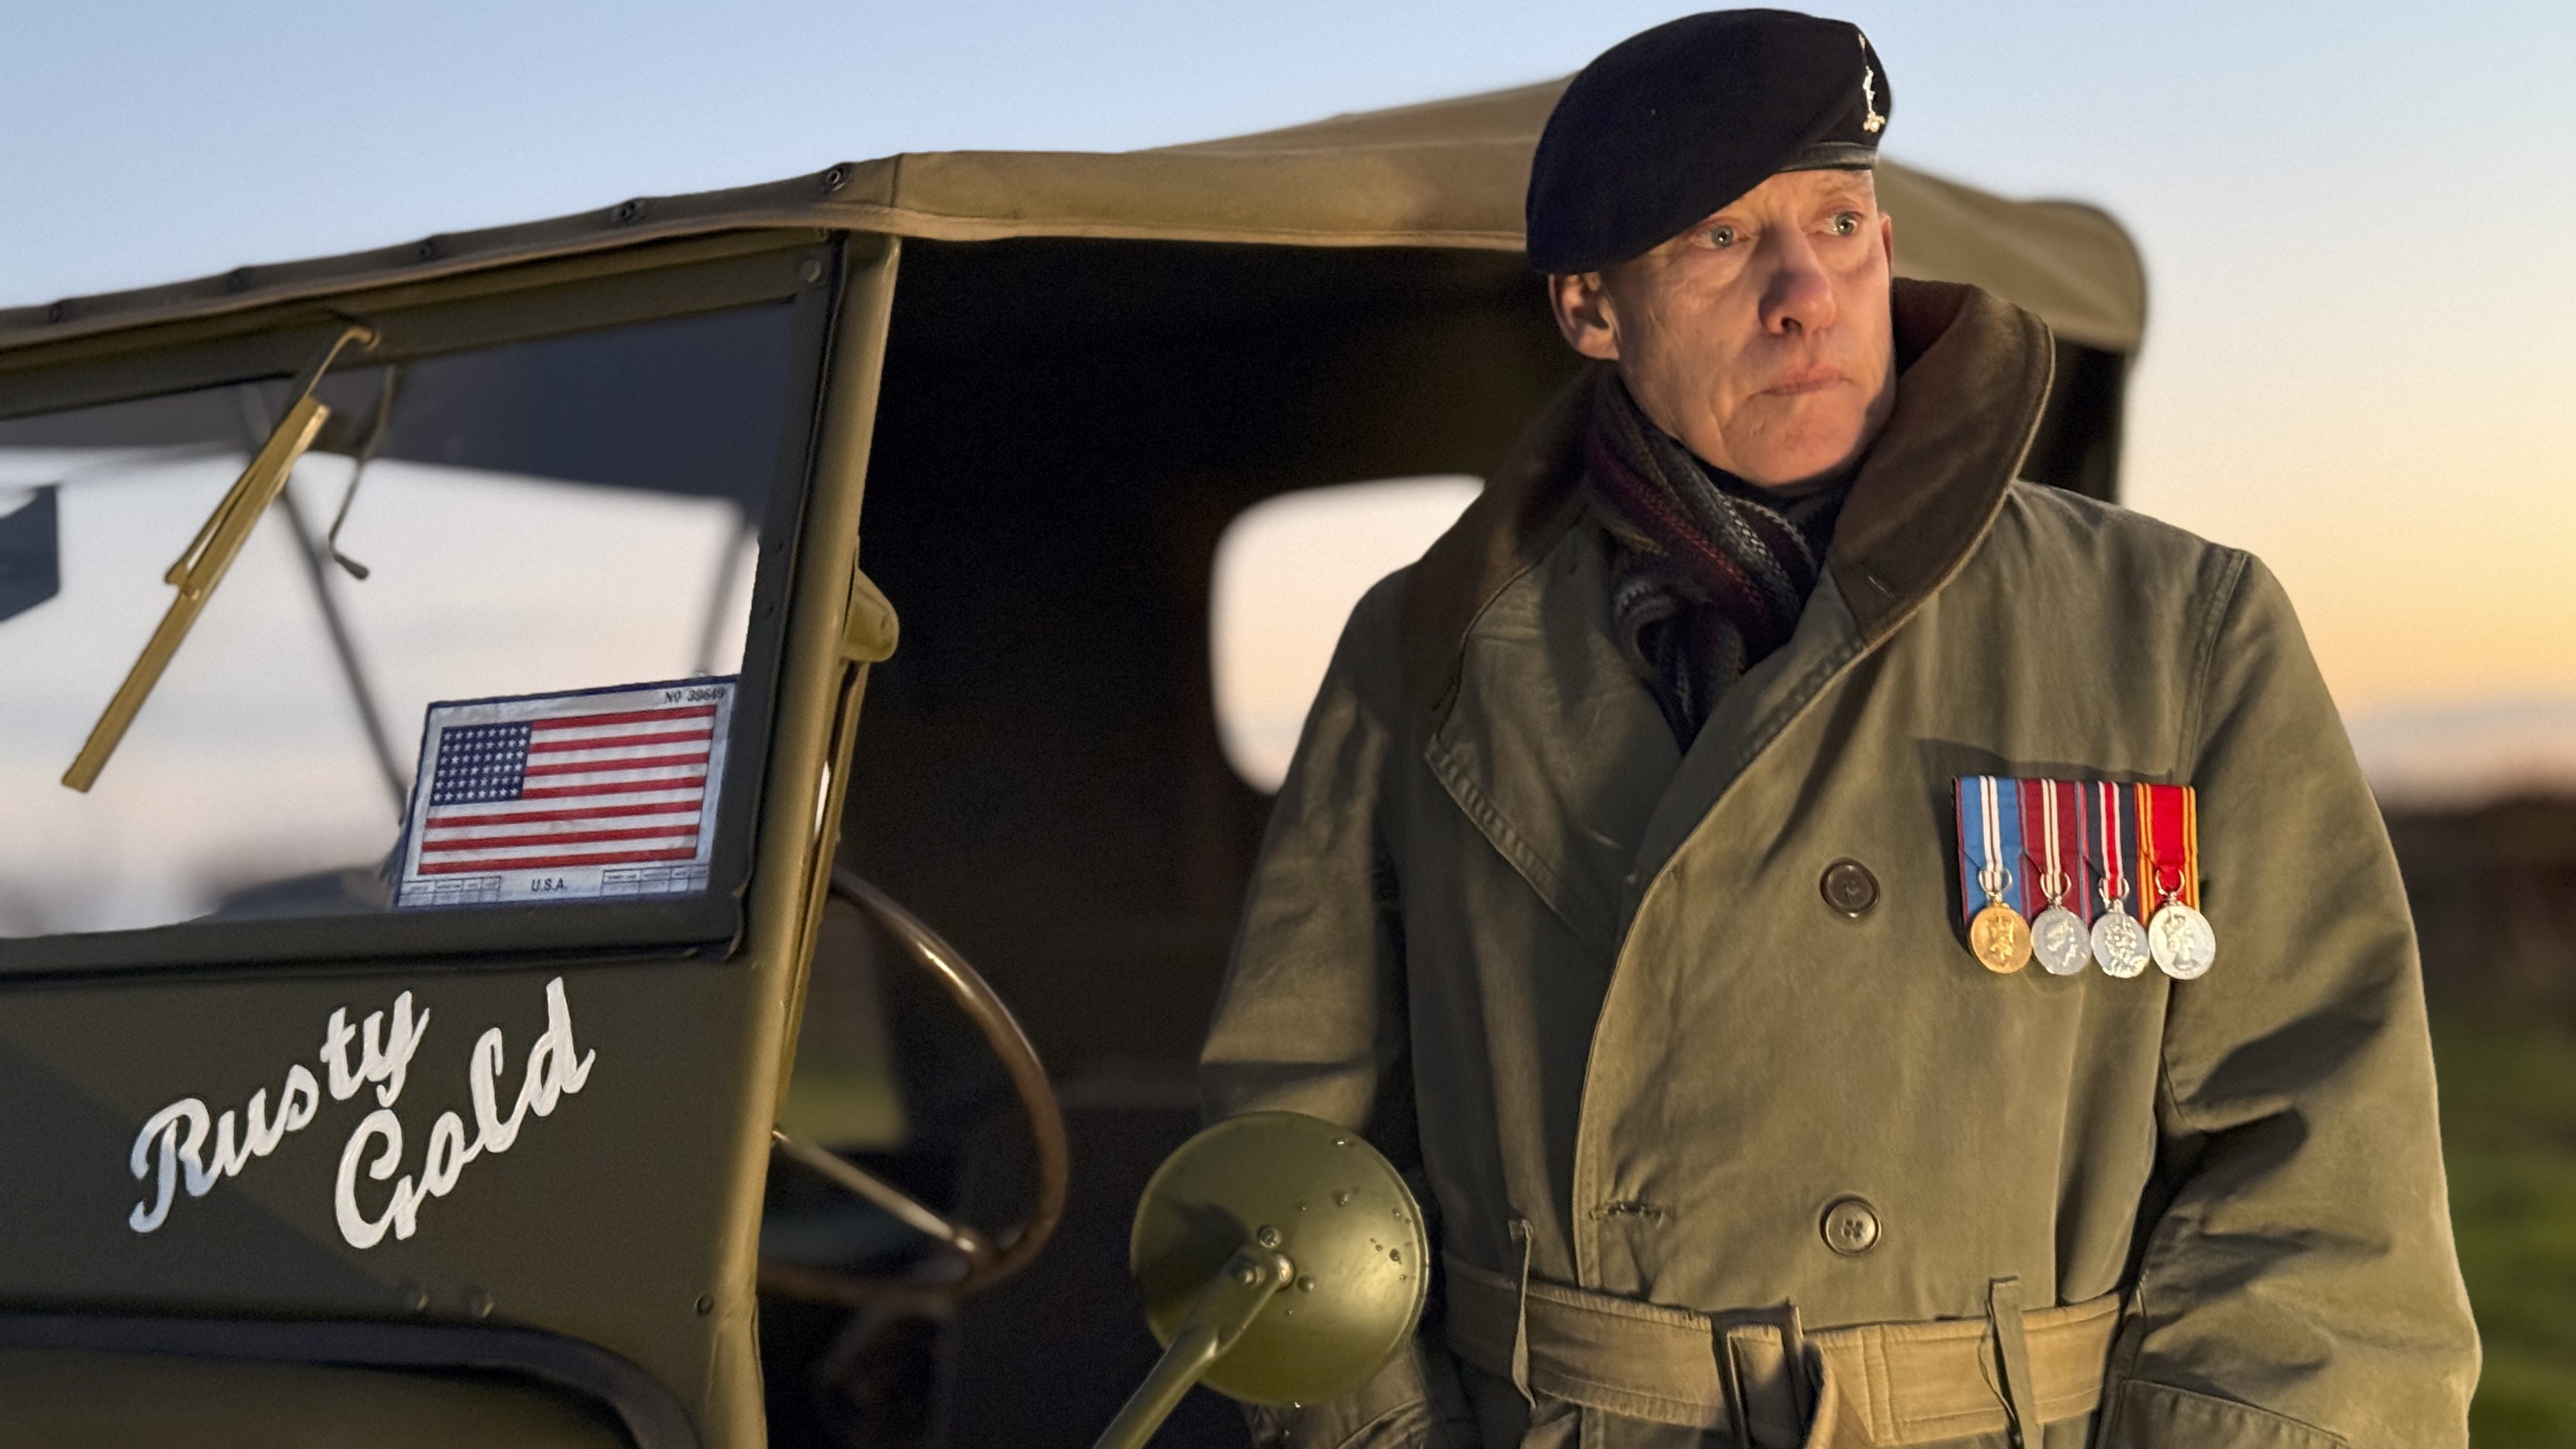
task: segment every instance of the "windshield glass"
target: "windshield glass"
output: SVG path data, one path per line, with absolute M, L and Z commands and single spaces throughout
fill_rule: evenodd
M 725 755 L 768 501 L 787 446 L 792 311 L 782 303 L 382 365 L 348 353 L 317 390 L 333 414 L 257 525 L 87 794 L 61 780 L 174 601 L 169 571 L 290 403 L 284 380 L 244 383 L 0 422 L 0 936 L 22 937 L 170 924 L 704 892 L 721 807 Z

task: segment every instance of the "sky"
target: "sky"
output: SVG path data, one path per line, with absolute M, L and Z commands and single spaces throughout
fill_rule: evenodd
M 2563 58 L 2576 50 L 2576 4 L 2555 3 L 2127 4 L 1871 0 L 1826 9 L 1868 29 L 1893 84 L 1889 155 L 2010 196 L 2079 198 L 2108 207 L 2141 243 L 2151 284 L 2148 337 L 2133 386 L 2125 484 L 2131 505 L 2262 557 L 2287 583 L 2365 759 L 2429 758 L 2458 777 L 2465 739 L 2507 771 L 2576 772 L 2576 165 L 2566 160 Z M 31 303 L 585 209 L 628 197 L 743 184 L 906 149 L 1132 149 L 1559 76 L 1680 7 L 1628 0 L 1542 5 L 1525 0 L 1313 0 L 1297 6 L 1194 0 L 619 3 L 459 0 L 440 6 L 245 0 L 224 4 L 0 6 L 0 52 L 19 61 L 0 97 L 0 305 Z

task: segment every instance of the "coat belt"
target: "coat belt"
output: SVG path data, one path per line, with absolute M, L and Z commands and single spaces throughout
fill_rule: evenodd
M 1737 1438 L 1759 1445 L 1808 1443 L 1807 1388 L 1792 1381 L 1779 1324 L 1737 1322 L 1534 1279 L 1523 1290 L 1515 1279 L 1448 1258 L 1446 1273 L 1449 1347 L 1470 1365 L 1519 1384 L 1526 1393 L 1660 1424 L 1732 1433 L 1740 1419 L 1752 1431 Z M 1817 1414 L 1831 1401 L 1839 1424 L 1830 1442 L 1895 1447 L 2005 1431 L 2013 1427 L 2004 1363 L 2027 1354 L 2030 1401 L 2042 1423 L 2078 1417 L 2096 1409 L 2120 1308 L 2116 1293 L 2077 1304 L 2020 1313 L 2025 1345 L 2001 1345 L 1989 1319 L 1860 1325 L 1806 1333 L 1803 1340 L 1823 1371 Z

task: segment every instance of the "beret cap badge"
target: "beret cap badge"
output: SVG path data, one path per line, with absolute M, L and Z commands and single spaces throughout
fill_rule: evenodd
M 1852 24 L 1782 10 L 1747 9 L 1701 13 L 1653 27 L 1607 50 L 1573 78 L 1551 114 L 1533 160 L 1525 211 L 1527 252 L 1534 267 L 1550 274 L 1594 271 L 1641 254 L 1747 193 L 1769 176 L 1786 170 L 1870 167 L 1893 106 L 1892 90 L 1865 36 Z

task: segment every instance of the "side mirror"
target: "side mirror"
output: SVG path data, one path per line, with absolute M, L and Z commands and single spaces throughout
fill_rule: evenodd
M 36 488 L 24 499 L 5 501 L 6 511 L 0 513 L 0 621 L 16 616 L 57 595 L 60 587 L 59 536 L 56 486 L 48 485 Z
M 1097 1449 L 1140 1449 L 1194 1382 L 1251 1403 L 1281 1405 L 1333 1397 L 1359 1387 L 1403 1349 L 1423 1311 L 1429 1280 L 1428 1237 L 1418 1205 L 1392 1164 L 1354 1132 L 1304 1114 L 1260 1111 L 1220 1122 L 1186 1142 L 1156 1171 L 1140 1202 L 1131 1238 L 1131 1265 L 1152 1330 L 1168 1351 L 1098 1442 Z

